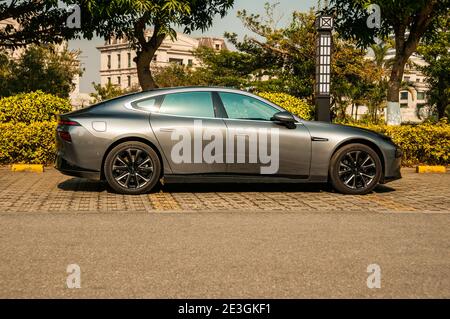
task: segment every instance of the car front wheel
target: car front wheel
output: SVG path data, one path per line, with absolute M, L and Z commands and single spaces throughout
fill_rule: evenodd
M 161 169 L 161 164 L 155 151 L 149 146 L 143 143 L 134 141 L 120 144 L 111 150 L 105 159 L 104 170 L 105 177 L 110 187 L 116 192 L 124 194 L 142 194 L 151 191 L 155 186 L 159 180 Z
M 366 145 L 362 144 L 348 144 L 339 149 L 332 157 L 330 165 L 330 169 L 329 173 L 332 186 L 338 191 L 345 194 L 351 194 L 355 195 L 366 194 L 372 191 L 380 181 L 382 170 L 382 165 L 379 156 L 373 149 Z

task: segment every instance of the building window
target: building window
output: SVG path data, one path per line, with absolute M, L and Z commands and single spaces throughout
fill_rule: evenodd
M 129 53 L 127 54 L 128 64 L 128 68 L 131 68 L 131 53 Z
M 401 103 L 400 106 L 402 108 L 407 108 L 408 106 L 408 104 L 406 103 Z
M 108 77 L 107 80 L 107 82 L 110 86 L 111 82 L 111 77 Z
M 171 58 L 169 58 L 169 63 L 173 63 L 181 65 L 183 65 L 183 59 Z
M 130 87 L 131 87 L 131 76 L 127 76 L 127 86 Z
M 220 44 L 215 44 L 215 48 L 216 50 L 220 50 Z
M 117 54 L 118 68 L 119 70 L 121 67 L 121 54 Z
M 400 99 L 403 100 L 408 100 L 408 92 L 406 91 L 402 92 L 400 92 Z
M 117 83 L 120 87 L 121 83 L 121 77 L 119 77 L 121 76 L 117 77 Z
M 111 55 L 108 55 L 107 58 L 107 68 L 110 69 L 111 69 Z
M 188 59 L 188 66 L 193 66 L 193 60 L 192 59 Z
M 420 100 L 424 100 L 425 98 L 425 92 L 417 92 L 417 99 Z
M 155 61 L 156 63 L 157 59 L 157 55 L 155 54 L 152 59 L 152 61 Z
M 409 82 L 410 81 L 410 77 L 409 76 L 405 76 L 404 79 L 405 82 Z

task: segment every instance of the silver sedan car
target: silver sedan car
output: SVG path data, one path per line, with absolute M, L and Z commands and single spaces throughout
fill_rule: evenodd
M 166 182 L 253 182 L 296 183 L 300 182 L 331 183 L 334 189 L 345 194 L 365 194 L 371 192 L 377 184 L 384 183 L 400 178 L 401 150 L 386 136 L 367 130 L 354 127 L 304 120 L 288 112 L 281 107 L 256 95 L 234 89 L 205 87 L 184 87 L 159 89 L 127 95 L 99 103 L 84 109 L 60 115 L 58 119 L 56 168 L 66 175 L 105 180 L 114 191 L 126 194 L 141 194 L 151 191 L 160 180 Z

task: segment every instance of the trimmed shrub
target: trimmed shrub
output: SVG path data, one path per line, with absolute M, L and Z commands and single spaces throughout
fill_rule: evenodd
M 403 152 L 402 165 L 409 166 L 420 164 L 439 165 L 450 165 L 450 124 L 442 121 L 437 123 L 406 124 L 398 126 L 376 125 L 361 125 L 353 124 L 353 125 L 362 127 L 390 136 L 395 143 L 400 146 Z
M 60 98 L 50 94 L 45 93 L 41 91 L 35 91 L 37 92 L 25 93 L 16 95 L 0 99 L 0 123 L 28 123 L 50 121 L 55 121 L 57 114 L 65 113 L 71 111 L 71 106 L 68 100 Z
M 23 123 L 0 123 L 0 164 L 20 163 L 35 164 L 49 164 L 54 162 L 56 150 L 55 145 L 55 136 L 56 122 L 50 121 L 45 122 Z
M 263 98 L 268 100 L 275 104 L 276 104 L 282 107 L 293 114 L 294 114 L 305 120 L 311 120 L 313 117 L 313 108 L 306 101 L 285 93 L 259 92 L 261 93 L 256 93 Z

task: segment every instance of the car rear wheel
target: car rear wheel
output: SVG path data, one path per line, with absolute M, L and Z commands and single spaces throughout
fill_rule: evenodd
M 149 146 L 140 142 L 125 142 L 113 148 L 109 153 L 106 158 L 104 166 L 104 171 L 105 177 L 110 187 L 116 192 L 124 194 L 141 194 L 146 193 L 152 190 L 158 182 L 161 170 L 161 164 L 155 151 Z
M 366 145 L 362 144 L 349 144 L 339 149 L 332 157 L 330 165 L 330 178 L 332 186 L 338 191 L 345 194 L 351 194 L 355 195 L 366 194 L 372 191 L 379 182 L 382 172 L 382 165 L 379 156 L 373 149 Z

